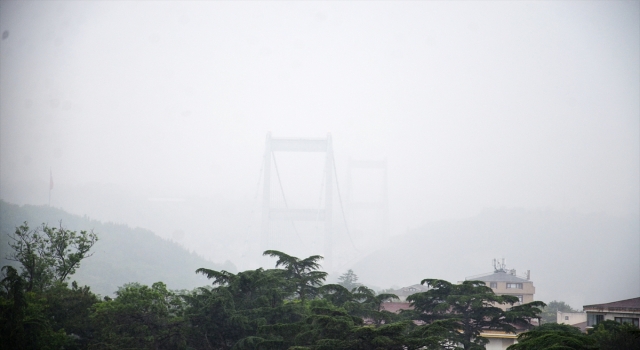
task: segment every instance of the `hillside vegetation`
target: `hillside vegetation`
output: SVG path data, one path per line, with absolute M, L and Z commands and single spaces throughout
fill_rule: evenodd
M 15 264 L 6 259 L 9 252 L 9 234 L 13 234 L 17 226 L 26 221 L 32 229 L 45 223 L 51 226 L 60 226 L 60 221 L 65 228 L 76 231 L 85 230 L 93 230 L 100 238 L 92 249 L 94 255 L 82 261 L 81 266 L 73 277 L 80 285 L 89 285 L 94 292 L 103 295 L 111 295 L 126 283 L 136 282 L 149 285 L 162 280 L 169 289 L 191 289 L 208 284 L 207 279 L 194 273 L 196 269 L 204 267 L 220 270 L 236 271 L 235 266 L 228 261 L 222 264 L 209 261 L 187 250 L 176 243 L 163 239 L 152 232 L 141 228 L 131 228 L 125 225 L 112 223 L 104 223 L 85 217 L 70 214 L 62 210 L 46 206 L 38 206 L 28 205 L 20 206 L 0 201 L 0 265 Z

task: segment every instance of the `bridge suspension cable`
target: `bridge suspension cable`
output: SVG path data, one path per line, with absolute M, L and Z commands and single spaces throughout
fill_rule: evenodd
M 326 175 L 323 171 L 323 175 L 320 188 L 320 192 L 319 196 L 317 213 L 316 222 L 316 233 L 318 232 L 319 228 L 319 224 L 322 208 L 322 203 L 324 188 L 326 179 Z
M 339 184 L 336 167 L 335 164 L 335 159 L 332 152 L 331 156 L 333 163 L 334 174 L 336 182 L 336 187 L 340 205 L 343 219 L 346 231 L 349 238 L 349 240 L 352 246 L 355 251 L 360 252 L 356 247 L 352 238 L 350 234 L 349 228 L 347 222 L 341 195 Z
M 275 155 L 272 151 L 273 163 L 274 161 L 274 166 L 279 184 L 281 191 L 281 192 L 285 206 L 286 209 L 289 209 L 289 207 L 286 199 L 281 180 L 275 156 Z M 299 234 L 296 226 L 294 221 L 292 220 L 290 221 L 294 229 L 294 231 L 296 235 L 301 243 L 304 243 L 301 238 Z
M 247 226 L 244 239 L 245 240 L 245 244 L 248 244 L 250 231 L 253 225 L 254 220 L 253 220 L 256 209 L 256 203 L 258 199 L 260 189 L 260 185 L 262 182 L 262 174 L 264 170 L 264 160 L 262 161 L 259 173 L 258 179 L 256 187 L 256 192 L 253 198 L 254 200 L 251 207 L 251 212 L 249 218 L 250 218 L 247 223 Z

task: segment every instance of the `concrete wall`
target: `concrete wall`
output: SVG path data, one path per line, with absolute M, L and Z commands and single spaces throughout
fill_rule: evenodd
M 533 286 L 533 282 L 522 282 L 522 289 L 516 288 L 507 288 L 507 282 L 493 282 L 497 284 L 496 287 L 491 289 L 498 295 L 510 295 L 515 296 L 522 295 L 523 299 L 522 303 L 524 304 L 529 303 L 534 301 L 535 286 Z M 509 307 L 504 305 L 498 305 L 499 308 L 505 309 Z M 485 282 L 487 286 L 491 286 L 491 282 Z
M 514 344 L 516 339 L 491 338 L 489 338 L 489 342 L 486 346 L 486 350 L 503 350 L 507 349 L 507 347 Z
M 570 312 L 562 312 L 558 311 L 557 314 L 557 321 L 555 321 L 559 324 L 564 324 L 573 325 L 587 321 L 587 314 L 583 312 L 574 313 Z
M 532 282 L 522 282 L 523 289 L 511 288 L 507 288 L 507 282 L 494 282 L 497 283 L 497 287 L 493 289 L 496 294 L 513 294 L 511 295 L 520 294 L 531 294 L 531 295 L 535 294 L 535 288 Z M 486 282 L 489 287 L 491 282 Z

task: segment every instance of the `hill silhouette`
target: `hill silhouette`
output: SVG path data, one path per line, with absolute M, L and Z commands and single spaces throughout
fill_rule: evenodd
M 516 269 L 517 275 L 524 275 L 529 270 L 536 289 L 535 299 L 545 301 L 562 300 L 579 309 L 585 304 L 607 302 L 640 296 L 640 230 L 637 218 L 619 218 L 600 213 L 586 214 L 547 210 L 495 209 L 485 211 L 472 218 L 434 222 L 395 237 L 381 249 L 360 260 L 352 267 L 361 280 L 387 288 L 392 285 L 405 286 L 417 283 L 426 278 L 437 278 L 453 281 L 461 281 L 470 276 L 492 272 L 492 258 L 505 258 L 509 269 Z
M 76 231 L 85 230 L 92 230 L 98 235 L 99 240 L 92 249 L 93 255 L 81 262 L 81 266 L 71 278 L 81 285 L 89 285 L 94 292 L 103 295 L 111 295 L 121 286 L 127 283 L 136 282 L 149 285 L 160 280 L 171 289 L 191 289 L 211 283 L 205 277 L 195 274 L 196 269 L 202 267 L 218 270 L 236 271 L 235 265 L 228 261 L 222 264 L 209 261 L 191 252 L 174 242 L 163 239 L 147 229 L 131 228 L 123 224 L 103 223 L 86 217 L 71 214 L 59 209 L 46 206 L 18 205 L 0 201 L 0 262 L 2 266 L 16 263 L 6 259 L 10 251 L 8 234 L 13 234 L 16 227 L 26 221 L 32 229 L 45 223 L 50 226 L 58 226 L 62 224 L 65 228 Z

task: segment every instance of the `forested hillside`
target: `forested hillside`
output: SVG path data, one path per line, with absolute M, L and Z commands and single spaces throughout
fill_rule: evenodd
M 214 263 L 188 251 L 176 243 L 162 239 L 150 231 L 140 228 L 131 228 L 125 225 L 112 223 L 104 223 L 85 217 L 70 214 L 62 210 L 46 206 L 36 206 L 28 205 L 20 206 L 0 201 L 0 262 L 2 266 L 13 263 L 6 259 L 9 252 L 9 234 L 13 234 L 17 226 L 26 221 L 32 229 L 45 223 L 51 226 L 60 226 L 60 221 L 65 228 L 76 231 L 85 230 L 92 230 L 97 234 L 99 239 L 92 249 L 94 255 L 82 261 L 77 273 L 71 277 L 81 285 L 88 285 L 96 293 L 103 295 L 111 295 L 121 286 L 127 283 L 136 282 L 149 285 L 159 281 L 166 283 L 169 289 L 190 289 L 208 284 L 206 278 L 196 274 L 194 270 L 204 267 L 219 270 L 237 271 L 232 262 Z

